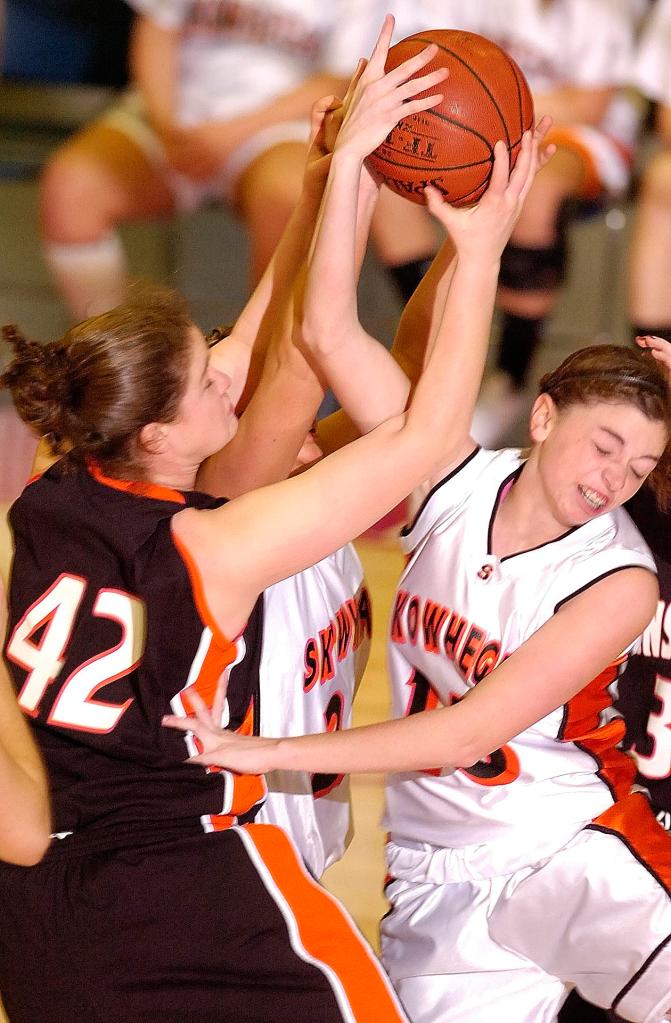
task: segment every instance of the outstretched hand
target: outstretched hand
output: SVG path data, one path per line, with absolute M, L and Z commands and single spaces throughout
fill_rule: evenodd
M 648 335 L 636 337 L 636 344 L 643 349 L 649 350 L 653 358 L 660 363 L 671 385 L 671 343 L 665 339 L 655 336 Z
M 509 155 L 504 141 L 497 142 L 494 149 L 494 162 L 488 188 L 477 204 L 468 208 L 457 208 L 449 204 L 435 186 L 426 186 L 425 193 L 429 210 L 450 234 L 458 252 L 476 251 L 482 255 L 488 248 L 493 258 L 499 258 L 519 217 L 524 202 L 538 171 L 550 158 L 556 149 L 553 145 L 542 147 L 543 142 L 552 122 L 549 117 L 542 117 L 534 131 L 524 132 L 519 153 L 513 170 L 509 172 Z
M 350 107 L 356 86 L 368 62 L 362 57 L 359 62 L 342 99 L 332 94 L 320 98 L 312 105 L 310 135 L 306 164 L 305 183 L 309 185 L 313 184 L 317 187 L 322 187 L 327 177 L 333 151 L 344 117 Z
M 190 692 L 189 699 L 195 713 L 187 717 L 172 715 L 164 715 L 162 722 L 164 726 L 191 733 L 198 741 L 202 748 L 202 752 L 188 759 L 188 763 L 223 767 L 242 774 L 262 774 L 273 769 L 271 754 L 277 744 L 276 740 L 243 735 L 218 727 L 216 710 L 211 711 L 196 692 Z
M 414 77 L 436 54 L 437 48 L 433 43 L 386 74 L 385 64 L 394 27 L 394 18 L 387 14 L 370 59 L 357 69 L 340 129 L 335 142 L 335 152 L 346 149 L 362 160 L 379 145 L 402 118 L 436 106 L 443 99 L 442 94 L 436 93 L 417 99 L 417 94 L 438 86 L 448 75 L 448 69 L 441 69 L 419 77 Z

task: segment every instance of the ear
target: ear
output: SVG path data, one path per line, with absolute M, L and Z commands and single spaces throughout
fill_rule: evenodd
M 161 454 L 164 450 L 167 433 L 166 424 L 153 422 L 144 425 L 141 429 L 139 435 L 139 444 L 146 452 L 152 455 Z
M 557 417 L 557 408 L 553 400 L 549 395 L 542 393 L 536 398 L 531 411 L 529 425 L 529 432 L 531 440 L 535 443 L 539 443 L 546 439 L 554 427 Z

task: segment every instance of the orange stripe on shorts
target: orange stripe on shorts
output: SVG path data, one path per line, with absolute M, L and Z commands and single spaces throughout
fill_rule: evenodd
M 407 1019 L 395 997 L 389 981 L 373 952 L 360 935 L 342 907 L 326 890 L 309 876 L 287 835 L 274 825 L 252 824 L 238 829 L 258 869 L 269 892 L 277 902 L 289 926 L 294 950 L 303 958 L 325 968 L 324 973 L 331 983 L 345 1020 L 361 1023 L 407 1023 Z M 249 847 L 252 843 L 258 858 Z

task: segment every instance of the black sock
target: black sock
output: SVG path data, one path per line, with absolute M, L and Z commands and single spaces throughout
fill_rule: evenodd
M 636 337 L 653 336 L 660 337 L 667 341 L 671 342 L 671 325 L 663 326 L 659 325 L 655 326 L 638 324 L 631 324 L 632 338 L 634 341 Z
M 388 266 L 387 269 L 395 284 L 404 304 L 408 301 L 431 265 L 433 255 L 425 258 L 411 261 L 395 266 Z
M 517 387 L 522 388 L 526 385 L 529 369 L 534 355 L 540 341 L 544 322 L 542 318 L 532 319 L 521 317 L 508 313 L 504 313 L 503 318 L 497 367 L 509 375 Z

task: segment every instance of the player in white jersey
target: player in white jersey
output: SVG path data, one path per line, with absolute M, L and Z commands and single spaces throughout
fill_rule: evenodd
M 671 842 L 656 822 L 644 795 L 632 790 L 635 763 L 615 748 L 624 728 L 612 710 L 612 691 L 624 654 L 654 607 L 645 580 L 654 569 L 650 552 L 610 491 L 619 465 L 618 495 L 635 491 L 660 435 L 631 440 L 642 423 L 627 402 L 598 401 L 566 410 L 554 444 L 544 435 L 540 479 L 549 483 L 563 456 L 569 476 L 581 447 L 580 484 L 556 490 L 563 530 L 548 540 L 523 544 L 505 555 L 496 546 L 502 511 L 515 493 L 528 488 L 536 467 L 517 452 L 472 451 L 435 487 L 407 537 L 414 549 L 392 616 L 397 708 L 400 713 L 448 705 L 401 721 L 328 736 L 268 741 L 251 748 L 227 741 L 203 719 L 198 734 L 211 748 L 203 759 L 243 769 L 405 770 L 390 786 L 388 818 L 391 911 L 383 922 L 383 960 L 413 1021 L 554 1020 L 571 985 L 596 1004 L 614 1007 L 624 1019 L 656 1022 L 670 1006 Z M 546 385 L 561 404 L 561 388 L 595 386 L 598 390 L 618 379 L 655 401 L 655 370 L 624 350 L 597 348 L 570 358 Z M 547 399 L 540 396 L 531 426 L 536 438 L 546 430 Z M 622 437 L 622 454 L 599 455 L 595 445 L 618 444 Z M 534 516 L 544 513 L 537 503 L 528 511 Z M 605 497 L 609 511 L 596 507 Z
M 491 273 L 486 291 L 465 305 L 449 353 L 449 372 L 460 393 L 451 403 L 443 468 L 427 481 L 428 498 L 408 536 L 414 552 L 394 613 L 397 711 L 428 710 L 402 719 L 334 734 L 271 740 L 224 736 L 204 711 L 191 724 L 205 746 L 199 761 L 244 770 L 403 771 L 391 784 L 388 818 L 391 910 L 383 924 L 385 963 L 414 1023 L 553 1021 L 570 987 L 627 1019 L 653 1023 L 671 1008 L 671 842 L 652 814 L 645 796 L 632 790 L 634 763 L 616 749 L 624 728 L 613 712 L 611 688 L 627 651 L 652 616 L 658 595 L 652 556 L 620 507 L 648 479 L 668 500 L 669 385 L 652 358 L 618 346 L 596 346 L 574 354 L 545 379 L 530 420 L 531 452 L 480 452 L 468 433 L 487 342 L 498 268 L 500 235 L 487 241 L 479 232 L 489 199 L 465 214 L 443 204 L 431 189 L 428 202 L 456 245 L 456 261 L 439 256 L 414 299 L 430 323 L 454 288 L 467 288 L 474 258 Z M 376 390 L 350 372 L 357 351 L 381 358 L 355 320 L 351 275 L 338 275 L 346 258 L 335 243 L 347 224 L 342 217 L 333 232 L 330 268 L 342 287 L 332 295 L 330 317 L 318 319 L 312 347 L 341 402 L 364 427 Z
M 233 204 L 249 231 L 252 284 L 258 280 L 272 254 L 300 191 L 311 104 L 327 93 L 338 93 L 353 71 L 358 57 L 369 52 L 379 20 L 370 0 L 341 0 L 325 5 L 318 0 L 130 0 L 136 15 L 129 55 L 134 88 L 99 119 L 54 153 L 42 178 L 40 206 L 46 258 L 68 306 L 78 320 L 124 300 L 128 274 L 117 226 L 125 222 L 164 217 L 215 201 Z
M 352 702 L 367 663 L 372 626 L 370 598 L 364 582 L 362 565 L 353 546 L 348 545 L 310 569 L 270 587 L 264 594 L 264 617 L 265 639 L 262 650 L 259 679 L 259 730 L 261 735 L 294 735 L 352 727 Z M 268 794 L 257 819 L 277 824 L 290 834 L 314 876 L 319 878 L 327 867 L 341 858 L 350 840 L 352 828 L 349 778 L 338 773 L 305 773 L 275 772 L 267 777 Z

